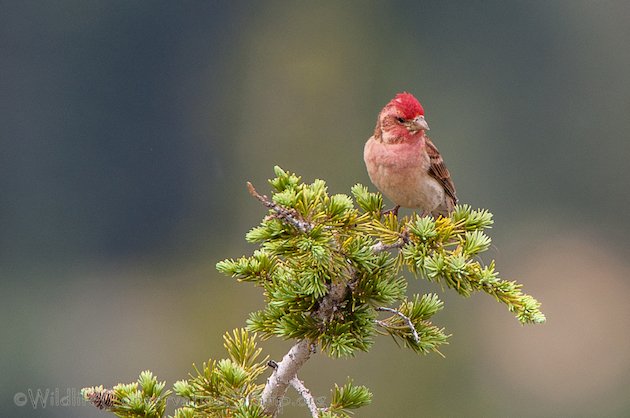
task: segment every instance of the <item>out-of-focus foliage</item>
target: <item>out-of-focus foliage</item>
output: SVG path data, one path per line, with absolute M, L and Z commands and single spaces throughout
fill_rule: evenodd
M 442 350 L 449 361 L 433 356 L 419 360 L 386 344 L 375 344 L 372 363 L 314 361 L 303 377 L 319 382 L 321 394 L 330 386 L 320 375 L 334 373 L 340 383 L 349 375 L 369 385 L 379 402 L 361 410 L 362 417 L 415 416 L 403 402 L 413 395 L 427 416 L 507 416 L 520 406 L 531 416 L 629 416 L 630 335 L 618 332 L 630 327 L 624 295 L 630 294 L 629 219 L 623 212 L 630 202 L 629 79 L 628 1 L 557 0 L 550 2 L 394 2 L 167 2 L 150 4 L 113 0 L 44 2 L 4 1 L 0 7 L 0 232 L 0 311 L 2 315 L 0 360 L 5 379 L 0 379 L 0 416 L 100 417 L 95 407 L 45 405 L 31 401 L 29 391 L 72 393 L 93 382 L 133 381 L 139 369 L 151 369 L 172 384 L 195 361 L 222 357 L 221 334 L 245 321 L 233 302 L 261 303 L 257 290 L 222 279 L 213 264 L 228 254 L 251 254 L 241 237 L 259 216 L 242 186 L 247 179 L 261 185 L 273 163 L 292 168 L 309 178 L 325 177 L 332 195 L 369 182 L 361 157 L 362 142 L 371 135 L 378 110 L 398 91 L 409 90 L 424 104 L 432 135 L 452 173 L 460 198 L 474 207 L 491 208 L 498 225 L 487 253 L 497 260 L 502 275 L 527 279 L 527 288 L 542 301 L 551 320 L 543 327 L 520 328 L 492 301 L 477 294 L 471 304 L 448 292 L 441 297 L 449 307 L 438 315 L 458 340 Z M 438 292 L 440 286 L 420 281 L 411 283 L 409 292 Z M 440 377 L 440 391 L 413 377 L 429 373 Z M 169 361 L 183 349 L 172 341 L 187 340 L 185 360 Z M 268 340 L 269 354 L 275 358 L 287 348 Z M 23 407 L 13 401 L 19 393 L 30 397 Z M 217 311 L 225 312 L 219 320 L 207 321 Z M 409 373 L 393 375 L 388 371 L 403 368 Z

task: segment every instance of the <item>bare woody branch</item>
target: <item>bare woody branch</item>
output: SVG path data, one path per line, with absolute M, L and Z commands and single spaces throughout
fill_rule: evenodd
M 376 310 L 379 311 L 384 311 L 392 313 L 398 316 L 404 320 L 408 327 L 411 331 L 415 342 L 418 343 L 420 342 L 420 338 L 416 329 L 413 323 L 410 318 L 403 314 L 399 311 L 395 309 L 387 307 L 377 307 Z M 381 326 L 386 328 L 389 326 L 382 321 L 376 322 Z
M 293 209 L 289 209 L 277 204 L 264 195 L 259 194 L 251 183 L 247 181 L 247 187 L 250 194 L 261 202 L 265 206 L 275 212 L 278 217 L 286 221 L 297 229 L 303 233 L 307 233 L 313 229 L 313 227 L 310 223 L 300 219 L 300 215 Z
M 320 415 L 320 411 L 309 389 L 305 387 L 304 383 L 295 376 L 290 382 L 290 385 L 302 396 L 313 418 L 318 418 Z
M 394 243 L 390 244 L 384 244 L 384 243 L 380 241 L 375 244 L 371 247 L 372 252 L 376 254 L 393 249 L 398 249 L 403 247 L 405 243 L 405 242 L 402 238 Z
M 285 395 L 290 382 L 296 376 L 297 372 L 310 357 L 311 353 L 310 347 L 312 343 L 310 340 L 304 339 L 295 344 L 277 365 L 273 373 L 268 379 L 262 394 L 262 403 L 265 413 L 273 416 L 277 415 L 282 399 Z

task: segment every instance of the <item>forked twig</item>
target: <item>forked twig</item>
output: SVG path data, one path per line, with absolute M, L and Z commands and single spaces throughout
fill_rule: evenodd
M 398 316 L 404 320 L 411 331 L 415 342 L 417 344 L 421 341 L 418 333 L 411 319 L 399 311 L 393 308 L 385 307 L 376 307 L 375 309 L 378 311 L 384 311 L 392 313 Z M 387 327 L 387 325 L 383 323 L 383 321 L 376 322 L 383 327 Z
M 288 209 L 272 201 L 265 195 L 259 194 L 251 183 L 252 182 L 247 182 L 247 187 L 250 194 L 261 202 L 268 208 L 274 211 L 279 218 L 283 219 L 303 233 L 307 233 L 313 229 L 313 225 L 301 219 L 299 214 L 293 209 Z
M 303 398 L 313 418 L 317 418 L 321 415 L 319 413 L 320 411 L 309 389 L 305 387 L 304 383 L 298 379 L 297 374 L 290 382 L 290 384 Z

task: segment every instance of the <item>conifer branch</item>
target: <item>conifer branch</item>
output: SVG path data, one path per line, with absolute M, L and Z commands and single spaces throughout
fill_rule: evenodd
M 306 185 L 298 175 L 274 167 L 276 178 L 269 180 L 273 190 L 271 197 L 259 194 L 251 183 L 247 183 L 249 193 L 269 210 L 262 222 L 247 233 L 246 240 L 260 246 L 252 255 L 217 262 L 218 270 L 241 281 L 253 283 L 264 290 L 265 308 L 250 314 L 246 329 L 236 330 L 223 336 L 228 358 L 206 362 L 186 379 L 173 384 L 173 392 L 184 399 L 184 405 L 176 409 L 174 418 L 225 416 L 256 418 L 277 417 L 288 386 L 293 386 L 304 399 L 312 417 L 347 417 L 350 410 L 370 404 L 372 396 L 368 389 L 348 381 L 344 386 L 334 386 L 330 407 L 318 408 L 310 392 L 296 375 L 318 348 L 332 357 L 351 356 L 358 350 L 369 351 L 376 334 L 389 334 L 397 342 L 419 354 L 437 353 L 450 337 L 430 320 L 444 305 L 436 294 L 407 296 L 407 280 L 402 273 L 404 268 L 419 278 L 438 283 L 464 296 L 483 291 L 505 304 L 522 324 L 545 322 L 539 301 L 521 291 L 521 284 L 501 279 L 493 261 L 485 264 L 479 256 L 491 246 L 491 239 L 484 231 L 493 225 L 491 212 L 459 204 L 447 217 L 382 215 L 383 197 L 358 184 L 351 189 L 352 197 L 344 194 L 329 195 L 323 179 Z M 170 391 L 146 370 L 135 383 L 117 385 L 111 389 L 87 388 L 82 392 L 86 400 L 123 418 L 147 417 L 162 418 Z M 260 359 L 256 332 L 263 338 L 278 337 L 295 342 L 279 363 Z M 261 378 L 270 366 L 273 370 L 264 385 Z M 379 312 L 388 312 L 393 315 L 378 320 Z
M 387 307 L 377 307 L 376 310 L 379 311 L 384 311 L 392 313 L 398 316 L 404 320 L 412 333 L 415 344 L 420 344 L 420 338 L 416 329 L 411 319 L 399 311 L 395 309 Z M 381 321 L 377 321 L 377 324 L 387 329 L 388 325 Z
M 157 378 L 149 371 L 142 371 L 136 383 L 122 384 L 118 384 L 111 389 L 106 389 L 102 386 L 83 388 L 81 392 L 84 399 L 90 402 L 99 409 L 107 410 L 121 417 L 136 417 L 140 416 L 148 418 L 161 418 L 164 413 L 168 396 L 172 393 L 170 390 L 164 390 L 165 386 L 165 382 L 158 382 Z
M 251 182 L 247 182 L 248 192 L 265 206 L 275 212 L 277 217 L 287 222 L 303 233 L 307 233 L 313 229 L 314 225 L 301 219 L 299 214 L 293 209 L 288 209 L 272 201 L 265 195 L 258 193 Z M 371 248 L 372 252 L 375 254 L 393 249 L 401 249 L 408 241 L 408 236 L 402 236 L 399 240 L 391 244 L 386 244 L 380 241 L 376 242 Z
M 393 249 L 398 249 L 402 248 L 405 244 L 405 240 L 401 238 L 400 240 L 395 242 L 395 243 L 390 244 L 386 244 L 381 241 L 379 241 L 371 247 L 371 251 L 375 254 L 376 254 Z
M 288 209 L 272 201 L 265 195 L 259 194 L 254 187 L 251 182 L 247 182 L 247 187 L 250 194 L 261 202 L 265 206 L 275 212 L 277 217 L 286 221 L 304 234 L 313 229 L 311 224 L 301 219 L 298 213 L 293 209 Z

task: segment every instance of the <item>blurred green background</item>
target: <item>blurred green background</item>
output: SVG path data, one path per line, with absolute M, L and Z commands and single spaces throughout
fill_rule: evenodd
M 630 282 L 629 207 L 630 107 L 630 1 L 277 2 L 147 2 L 78 0 L 53 2 L 9 1 L 0 2 L 0 290 L 1 338 L 0 417 L 107 417 L 92 407 L 76 405 L 80 387 L 131 381 L 147 367 L 171 384 L 191 371 L 191 364 L 223 356 L 221 334 L 244 323 L 249 312 L 262 306 L 260 290 L 219 275 L 213 267 L 218 260 L 252 253 L 242 237 L 266 212 L 243 187 L 248 179 L 264 191 L 274 163 L 300 174 L 308 181 L 325 178 L 332 193 L 347 193 L 354 183 L 370 184 L 362 160 L 363 143 L 372 133 L 378 111 L 397 91 L 413 92 L 424 105 L 432 135 L 452 173 L 461 201 L 495 213 L 492 253 L 504 278 L 514 278 L 543 303 L 547 325 L 522 327 L 502 306 L 483 294 L 464 300 L 451 293 L 442 294 L 447 306 L 434 320 L 453 335 L 443 354 L 419 357 L 381 337 L 372 352 L 337 361 L 316 355 L 299 373 L 316 396 L 330 397 L 329 388 L 350 376 L 374 390 L 374 404 L 357 412 L 360 417 L 630 417 Z M 289 347 L 289 342 L 266 341 L 265 351 L 278 360 Z M 306 408 L 293 407 L 284 416 L 307 417 Z M 416 280 L 411 291 L 432 291 L 436 288 Z

